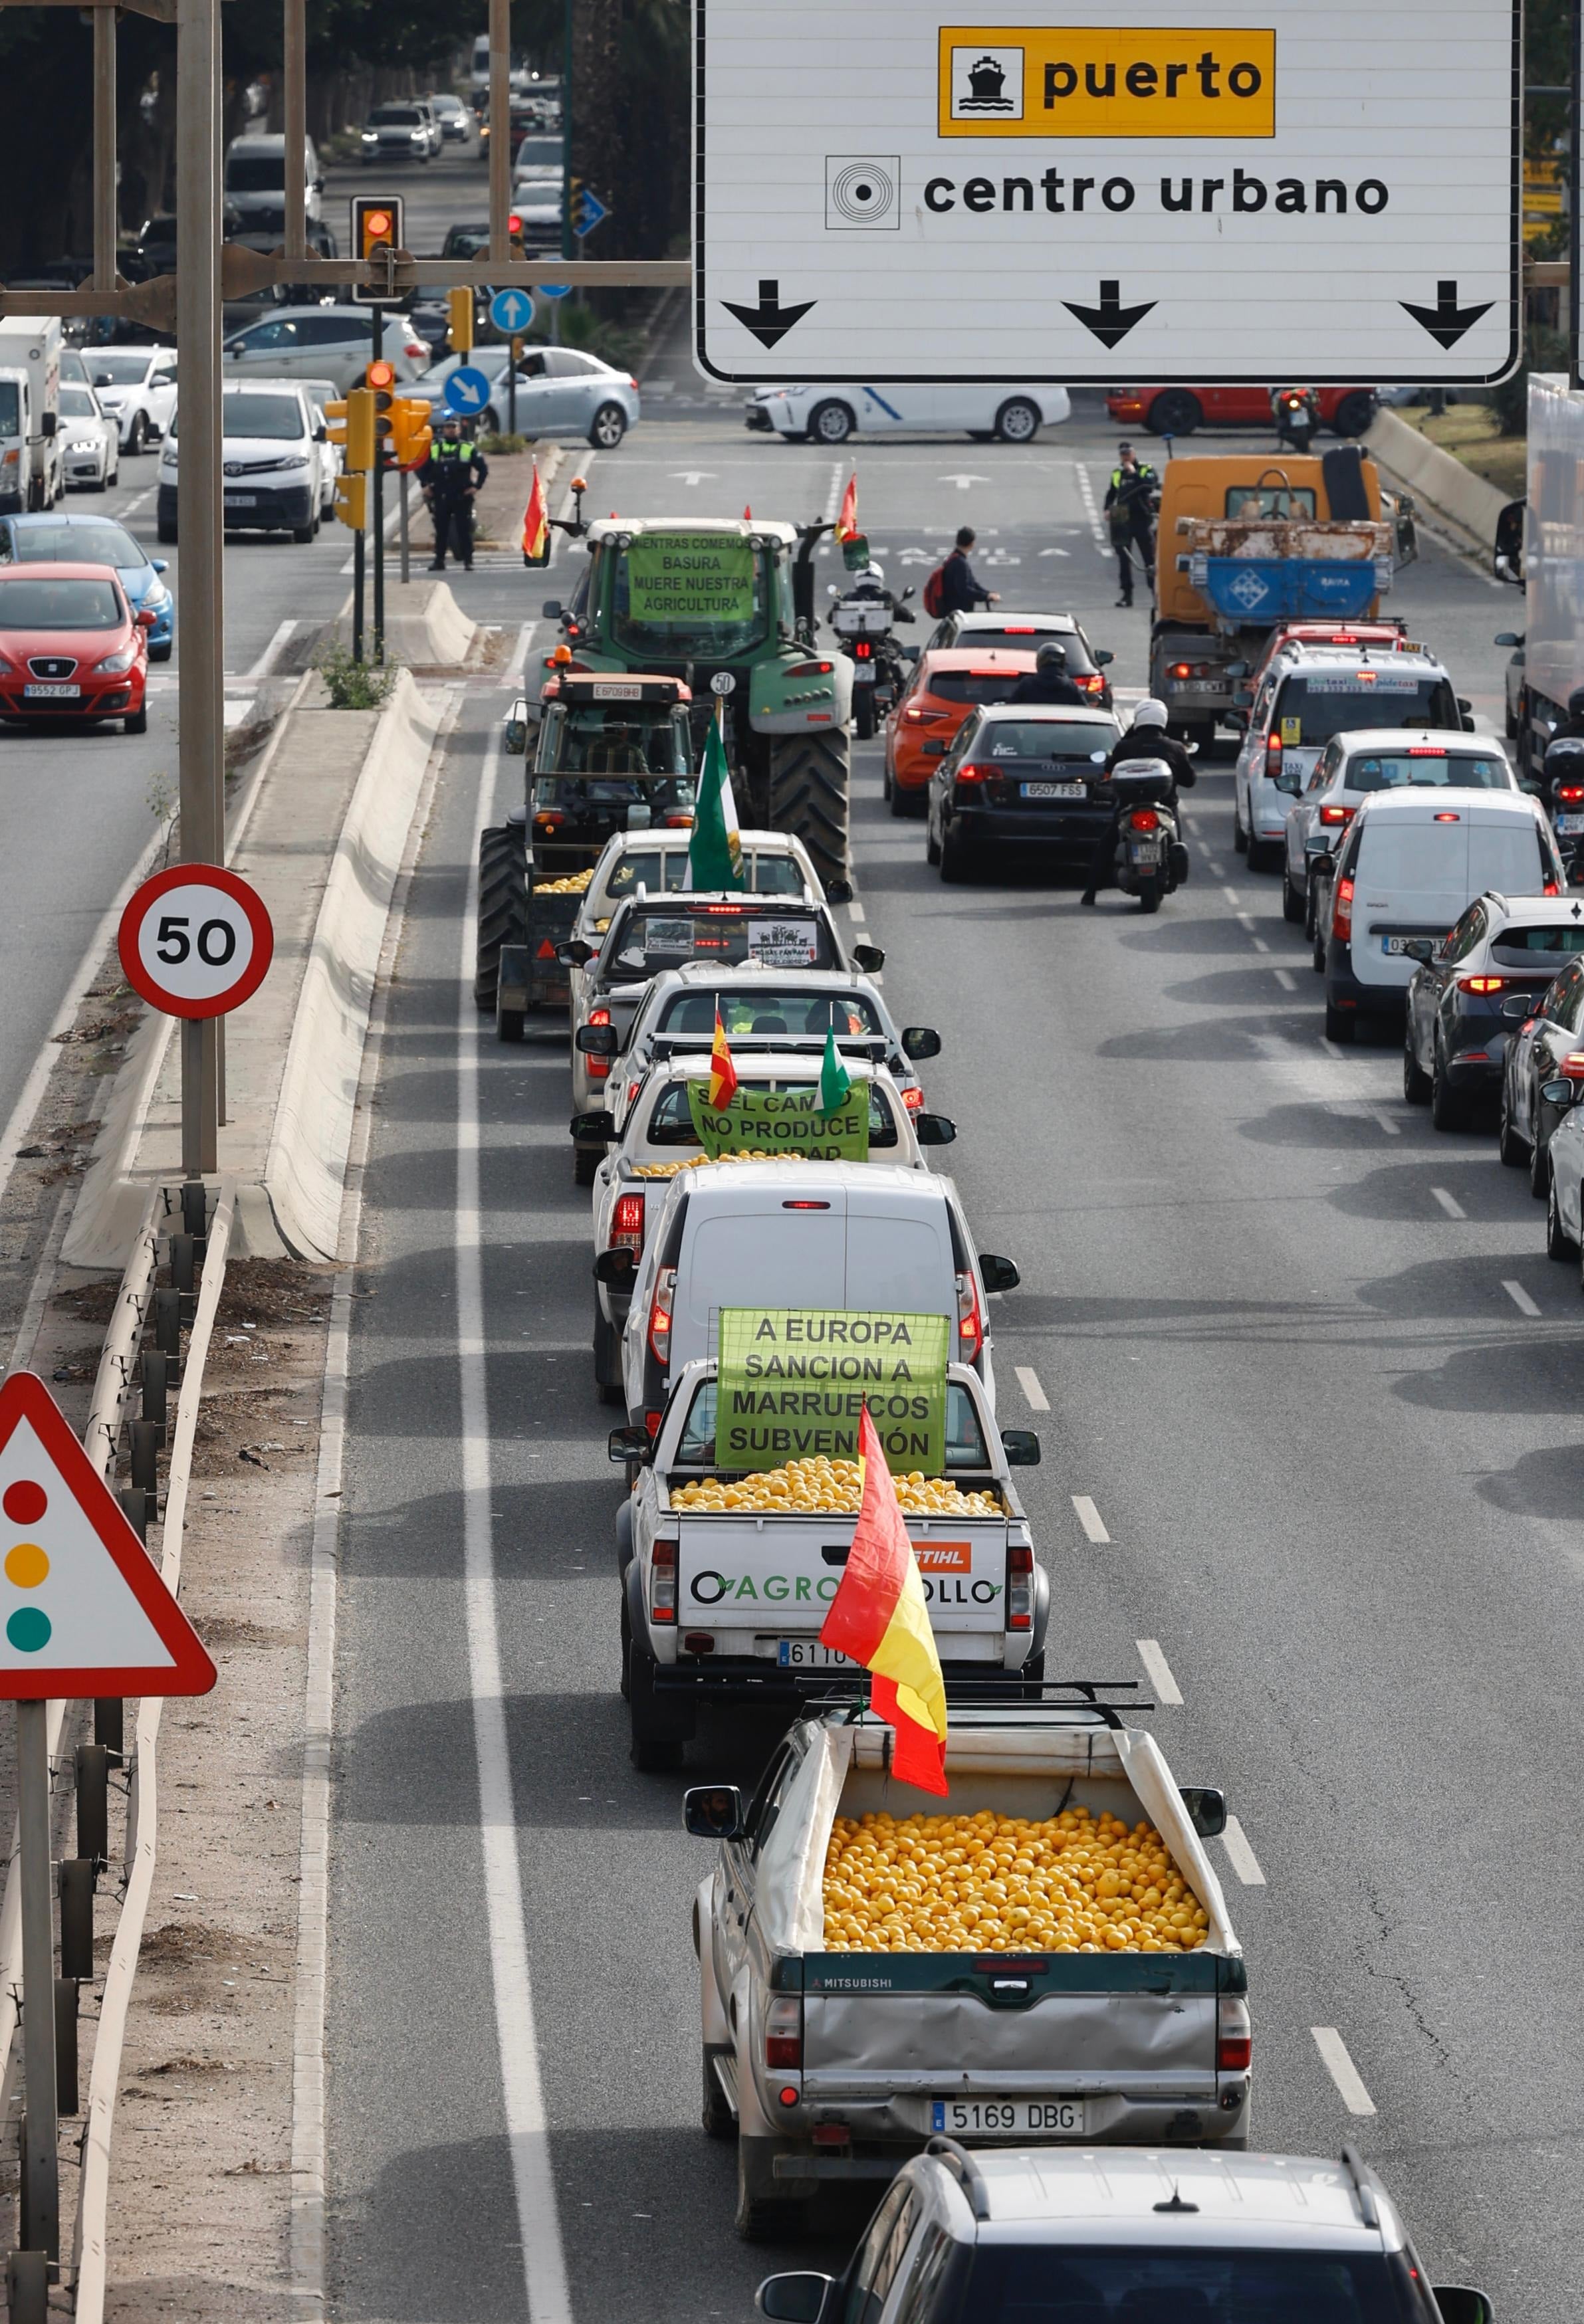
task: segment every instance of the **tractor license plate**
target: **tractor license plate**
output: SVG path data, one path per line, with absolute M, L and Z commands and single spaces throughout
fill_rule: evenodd
M 50 683 L 31 683 L 24 686 L 24 697 L 41 699 L 76 699 L 80 697 L 81 688 L 78 684 Z
M 1061 782 L 1023 782 L 1020 788 L 1021 795 L 1024 799 L 1038 800 L 1053 799 L 1081 800 L 1088 797 L 1087 785 L 1080 781 L 1062 783 Z

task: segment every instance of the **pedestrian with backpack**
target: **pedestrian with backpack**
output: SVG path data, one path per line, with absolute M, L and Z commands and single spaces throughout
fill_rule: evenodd
M 977 579 L 968 560 L 968 553 L 976 542 L 976 533 L 966 525 L 958 530 L 954 549 L 926 581 L 922 599 L 924 612 L 937 620 L 954 613 L 966 613 L 998 603 L 998 594 L 989 590 Z

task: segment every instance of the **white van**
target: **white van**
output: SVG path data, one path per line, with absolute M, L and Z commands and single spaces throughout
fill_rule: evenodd
M 17 317 L 0 319 L 0 371 L 7 388 L 0 401 L 0 505 L 14 511 L 38 511 L 54 506 L 65 494 L 64 439 L 60 431 L 59 392 L 62 344 L 61 320 L 52 317 Z
M 237 211 L 243 229 L 259 211 L 277 212 L 283 208 L 285 189 L 285 138 L 282 134 L 249 134 L 234 138 L 226 155 L 224 189 L 227 200 Z M 305 214 L 308 220 L 317 223 L 322 220 L 323 180 L 313 140 L 304 138 Z
M 716 1355 L 719 1306 L 944 1314 L 950 1323 L 948 1360 L 972 1365 L 995 1404 L 987 1293 L 1015 1288 L 1019 1272 L 1011 1260 L 976 1251 L 951 1179 L 887 1163 L 798 1163 L 778 1160 L 704 1167 L 678 1174 L 635 1278 L 623 1342 L 624 1385 L 631 1425 L 658 1425 L 669 1379 L 691 1360 Z
M 1537 803 L 1527 795 L 1437 788 L 1419 793 L 1388 791 L 1366 798 L 1349 826 L 1328 887 L 1317 894 L 1317 921 L 1324 935 L 1326 1033 L 1333 1040 L 1352 1040 L 1360 1014 L 1402 1017 L 1407 988 L 1418 964 L 1406 947 L 1416 937 L 1443 941 L 1471 901 L 1488 889 L 1514 897 L 1561 893 L 1564 872 L 1548 820 Z

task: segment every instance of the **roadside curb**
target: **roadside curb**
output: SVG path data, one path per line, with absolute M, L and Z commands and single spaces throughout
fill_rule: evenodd
M 1416 494 L 1432 514 L 1487 555 L 1494 548 L 1496 518 L 1506 504 L 1505 495 L 1387 409 L 1380 410 L 1363 441 L 1390 477 Z

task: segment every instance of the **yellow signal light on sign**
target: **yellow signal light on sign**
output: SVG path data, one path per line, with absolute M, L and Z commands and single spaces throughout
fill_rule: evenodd
M 366 365 L 364 377 L 366 388 L 373 391 L 388 390 L 394 386 L 396 375 L 394 364 L 384 359 L 377 359 Z
M 450 351 L 459 354 L 469 354 L 473 349 L 475 316 L 473 292 L 469 285 L 459 285 L 448 292 L 448 336 Z
M 336 479 L 334 512 L 338 521 L 353 530 L 363 531 L 366 520 L 366 479 L 362 474 L 349 473 Z

